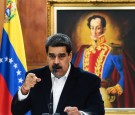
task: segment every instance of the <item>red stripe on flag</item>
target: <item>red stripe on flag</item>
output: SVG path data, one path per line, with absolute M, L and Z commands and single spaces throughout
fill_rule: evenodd
M 4 80 L 2 75 L 0 73 L 0 115 L 12 115 L 11 112 L 11 107 L 12 97 L 8 90 L 5 80 Z

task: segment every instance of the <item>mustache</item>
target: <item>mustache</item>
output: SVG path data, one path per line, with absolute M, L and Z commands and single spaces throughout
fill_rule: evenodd
M 52 66 L 53 72 L 54 74 L 56 71 L 56 69 L 62 69 L 62 68 L 59 64 L 55 64 Z

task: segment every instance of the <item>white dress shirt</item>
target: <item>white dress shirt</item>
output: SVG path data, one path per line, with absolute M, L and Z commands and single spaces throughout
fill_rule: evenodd
M 69 64 L 69 67 L 67 73 L 63 76 L 59 78 L 55 77 L 54 74 L 51 73 L 52 82 L 52 86 L 53 98 L 53 111 L 55 114 L 56 110 L 59 100 L 60 96 L 66 81 L 69 74 L 70 68 L 71 68 L 71 64 Z

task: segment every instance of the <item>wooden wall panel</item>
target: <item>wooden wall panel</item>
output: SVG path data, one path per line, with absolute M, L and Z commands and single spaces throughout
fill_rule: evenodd
M 6 2 L 5 0 L 1 0 L 0 5 L 0 45 L 1 43 L 1 38 L 3 26 L 4 20 L 4 14 L 5 10 Z
M 46 57 L 44 45 L 45 44 L 45 40 L 47 36 L 47 30 L 46 32 L 47 26 L 47 19 L 46 4 L 46 0 L 18 0 L 18 10 L 20 18 L 22 29 L 24 41 L 26 56 L 28 68 L 29 69 L 38 68 L 36 67 L 44 66 L 46 63 Z

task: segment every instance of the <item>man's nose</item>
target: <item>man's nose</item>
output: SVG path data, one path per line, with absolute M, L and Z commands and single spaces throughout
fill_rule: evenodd
M 57 55 L 54 61 L 55 64 L 58 64 L 59 62 L 59 57 Z
M 97 29 L 96 28 L 92 31 L 95 33 L 96 33 Z

